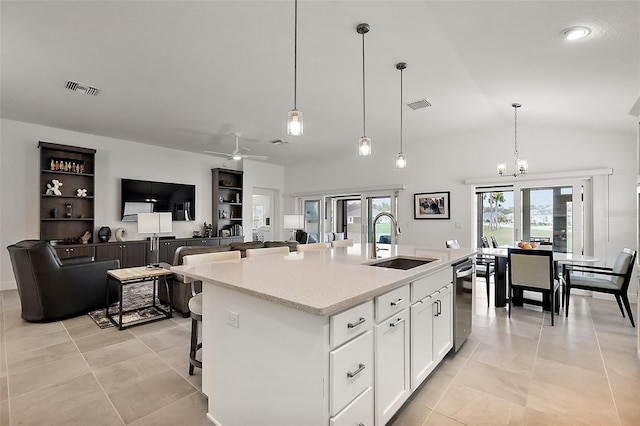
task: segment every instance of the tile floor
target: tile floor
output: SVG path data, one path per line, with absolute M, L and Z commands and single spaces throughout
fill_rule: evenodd
M 472 336 L 456 355 L 448 357 L 391 422 L 395 425 L 640 425 L 640 366 L 636 346 L 636 330 L 619 313 L 615 302 L 572 296 L 572 307 L 569 318 L 560 317 L 554 328 L 549 325 L 549 317 L 534 309 L 516 308 L 509 321 L 505 309 L 487 308 L 480 291 Z M 0 295 L 0 425 L 210 425 L 206 417 L 206 399 L 201 393 L 201 371 L 189 378 L 187 362 L 190 320 L 179 317 L 121 331 L 112 329 L 100 330 L 87 316 L 46 324 L 28 324 L 19 318 L 19 301 L 16 291 L 3 291 Z

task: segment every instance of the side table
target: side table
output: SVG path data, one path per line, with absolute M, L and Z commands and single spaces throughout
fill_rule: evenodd
M 169 270 L 170 264 L 162 263 L 157 267 L 151 267 L 145 266 L 128 268 L 111 270 L 107 271 L 107 275 L 106 286 L 107 290 L 105 312 L 106 317 L 117 327 L 121 330 L 128 327 L 172 317 L 172 286 L 167 278 L 174 274 Z M 131 284 L 146 283 L 153 283 L 153 301 L 151 305 L 145 306 L 140 306 L 123 312 L 123 291 L 124 287 Z M 150 307 L 152 307 L 164 315 L 140 320 L 127 324 L 123 324 L 123 314 Z M 109 313 L 109 289 L 112 279 L 118 284 L 120 297 L 118 313 L 118 322 L 114 319 L 113 315 Z M 162 278 L 167 289 L 168 299 L 168 311 L 156 304 L 157 292 L 157 286 L 159 278 Z

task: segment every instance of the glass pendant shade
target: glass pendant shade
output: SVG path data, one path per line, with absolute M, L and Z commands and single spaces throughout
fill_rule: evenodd
M 507 166 L 505 162 L 503 162 L 497 164 L 497 170 L 500 176 L 501 176 L 505 173 L 506 173 Z
M 289 135 L 296 136 L 303 135 L 303 116 L 302 112 L 294 109 L 289 111 L 288 115 L 287 128 L 287 132 Z
M 396 161 L 396 168 L 401 169 L 406 168 L 407 164 L 406 160 L 406 156 L 402 152 L 398 154 Z
M 359 140 L 359 156 L 367 156 L 371 155 L 371 140 L 370 138 L 366 136 L 362 136 Z
M 525 174 L 528 170 L 528 163 L 526 159 L 519 159 L 521 160 L 517 160 L 518 168 L 518 172 L 521 174 Z

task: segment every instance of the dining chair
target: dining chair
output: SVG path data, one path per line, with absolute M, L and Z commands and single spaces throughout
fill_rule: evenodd
M 554 267 L 553 252 L 546 250 L 531 250 L 511 248 L 508 251 L 509 279 L 508 292 L 509 318 L 511 317 L 513 293 L 513 289 L 517 289 L 529 291 L 539 292 L 543 294 L 543 300 L 540 304 L 544 304 L 544 298 L 550 298 L 551 325 L 554 326 L 554 311 L 559 312 L 559 301 L 556 297 L 560 287 L 559 281 L 555 278 Z
M 328 249 L 330 248 L 330 244 L 328 243 L 311 243 L 309 244 L 301 244 L 297 246 L 297 251 L 299 252 L 312 251 L 316 251 Z
M 459 249 L 460 247 L 460 246 L 457 240 L 447 240 L 445 241 L 445 245 L 447 248 L 454 249 Z
M 335 240 L 331 241 L 331 246 L 332 248 L 337 247 L 349 247 L 353 246 L 355 240 L 351 239 L 344 239 L 342 240 Z
M 488 255 L 480 255 L 480 254 L 476 256 L 476 276 L 480 277 L 484 279 L 486 283 L 487 301 L 487 306 L 490 307 L 490 277 L 495 274 L 495 257 Z M 486 236 L 481 236 L 481 244 L 482 248 L 490 248 L 488 241 Z
M 487 306 L 490 307 L 490 277 L 495 274 L 495 260 L 493 256 L 476 255 L 476 276 L 484 279 L 486 286 Z M 446 240 L 444 245 L 448 248 L 452 249 L 456 249 L 461 248 L 457 240 Z
M 273 247 L 261 248 L 247 249 L 245 256 L 248 258 L 253 257 L 275 255 L 288 255 L 290 251 L 288 246 L 281 246 L 279 247 Z
M 493 248 L 499 248 L 499 245 L 495 237 L 495 236 L 492 235 L 491 238 L 491 240 Z
M 611 294 L 615 296 L 618 306 L 623 317 L 625 316 L 622 304 L 623 302 L 626 309 L 632 326 L 635 327 L 634 321 L 627 294 L 628 289 L 632 276 L 633 267 L 636 259 L 637 251 L 629 248 L 624 248 L 622 252 L 618 255 L 615 263 L 612 268 L 581 265 L 565 265 L 564 276 L 566 287 L 566 309 L 565 313 L 568 317 L 570 294 L 572 288 Z M 587 276 L 580 274 L 576 274 L 576 272 L 592 274 L 594 276 Z
M 192 296 L 188 303 L 192 323 L 191 328 L 189 375 L 193 375 L 194 371 L 194 367 L 202 368 L 202 362 L 196 359 L 197 351 L 202 349 L 202 342 L 198 342 L 198 331 L 199 325 L 202 321 L 203 310 L 202 309 L 202 292 L 195 294 L 195 281 L 191 281 L 193 298 Z M 229 260 L 241 259 L 241 255 L 240 251 L 226 251 L 224 252 L 216 252 L 188 255 L 183 258 L 183 265 L 188 266 L 215 262 Z

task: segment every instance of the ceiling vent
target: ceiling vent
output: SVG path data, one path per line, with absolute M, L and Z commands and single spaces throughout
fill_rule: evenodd
M 288 144 L 289 142 L 285 140 L 280 139 L 276 139 L 269 142 L 275 145 L 281 145 Z
M 415 110 L 424 108 L 432 106 L 432 104 L 425 99 L 420 99 L 422 100 L 415 101 L 407 104 L 411 109 Z
M 100 90 L 94 87 L 83 85 L 79 83 L 71 81 L 67 81 L 65 87 L 67 89 L 78 92 L 93 96 L 97 96 Z

